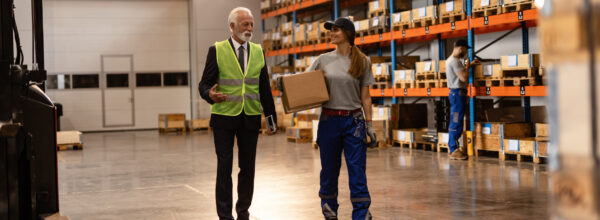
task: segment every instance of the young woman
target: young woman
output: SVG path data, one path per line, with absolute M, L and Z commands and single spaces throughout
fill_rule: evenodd
M 376 141 L 375 133 L 372 128 L 371 113 L 371 99 L 368 87 L 375 82 L 371 72 L 370 61 L 354 44 L 355 30 L 353 22 L 346 18 L 340 18 L 333 22 L 326 22 L 324 27 L 330 31 L 331 43 L 336 45 L 336 50 L 320 55 L 307 70 L 323 70 L 331 99 L 323 105 L 318 129 L 317 142 L 320 148 L 321 166 L 319 195 L 321 199 L 321 206 L 326 220 L 337 219 L 337 209 L 338 179 L 341 166 L 342 151 L 344 153 L 348 170 L 351 195 L 351 201 L 353 206 L 352 219 L 357 220 L 372 219 L 369 209 L 371 201 L 367 186 L 366 171 L 366 135 L 370 135 L 371 141 Z

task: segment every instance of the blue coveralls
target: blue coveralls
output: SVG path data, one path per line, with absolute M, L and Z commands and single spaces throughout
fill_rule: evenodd
M 321 165 L 322 169 L 320 173 L 320 186 L 319 195 L 321 199 L 321 208 L 326 204 L 337 214 L 338 206 L 337 198 L 338 192 L 338 178 L 340 173 L 342 152 L 344 152 L 349 178 L 349 183 L 351 194 L 351 200 L 353 207 L 352 220 L 365 220 L 370 204 L 370 197 L 367 186 L 366 171 L 366 144 L 362 141 L 366 138 L 365 125 L 365 121 L 361 111 L 351 116 L 329 116 L 322 113 L 318 127 L 317 139 L 317 143 L 320 148 Z
M 463 121 L 465 113 L 466 99 L 467 89 L 450 89 L 449 96 L 450 107 L 451 109 L 450 114 L 449 135 L 449 139 L 448 143 L 449 151 L 452 152 L 457 149 L 459 138 L 461 137 L 463 129 Z

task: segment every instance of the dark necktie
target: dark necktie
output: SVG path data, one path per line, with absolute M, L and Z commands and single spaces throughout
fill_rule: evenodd
M 245 73 L 244 62 L 244 47 L 242 46 L 240 46 L 238 50 L 238 61 L 242 71 L 242 73 Z

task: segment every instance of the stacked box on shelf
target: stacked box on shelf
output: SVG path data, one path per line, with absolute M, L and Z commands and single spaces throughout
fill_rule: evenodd
M 474 18 L 487 16 L 496 15 L 502 13 L 501 0 L 473 0 L 472 8 L 473 7 L 472 13 L 472 17 Z
M 329 32 L 324 26 L 325 22 L 319 22 L 318 26 L 319 36 L 319 43 L 327 43 L 329 41 L 330 37 L 328 33 Z
M 433 6 L 429 6 L 415 9 L 412 10 L 412 28 L 420 27 L 424 27 L 434 25 L 438 23 L 438 14 L 437 7 L 432 5 Z
M 527 10 L 528 9 L 535 8 L 534 1 L 532 0 L 503 0 L 503 13 L 507 13 L 511 12 Z
M 438 74 L 439 88 L 447 88 L 447 84 L 446 69 L 446 61 L 444 60 L 439 60 L 438 63 Z
M 389 32 L 389 20 L 387 16 L 385 15 L 381 15 L 383 16 L 378 16 L 370 18 L 369 21 L 369 34 L 373 35 L 376 34 L 381 34 L 385 32 Z
M 372 117 L 373 127 L 376 133 L 378 141 L 379 141 L 379 146 L 381 147 L 385 146 L 389 139 L 389 130 L 390 126 L 389 122 L 390 114 L 390 107 L 386 106 L 381 106 L 373 105 L 372 110 Z
M 373 75 L 376 81 L 379 82 L 385 82 L 390 80 L 390 72 L 389 74 L 390 68 L 390 63 L 373 63 L 371 66 Z
M 369 19 L 366 19 L 362 20 L 352 22 L 354 23 L 354 24 L 357 36 L 358 37 L 360 37 L 368 35 L 369 28 L 370 24 L 370 20 Z
M 541 79 L 538 74 L 540 65 L 540 59 L 539 54 L 517 54 L 519 55 L 502 56 L 501 62 L 502 66 L 501 65 L 502 70 L 503 86 L 522 86 L 527 85 L 532 86 L 541 84 Z
M 475 86 L 486 87 L 499 86 L 503 85 L 502 73 L 500 64 L 486 62 L 479 65 L 474 66 L 474 73 L 475 83 L 474 81 Z
M 515 123 L 493 122 L 476 122 L 475 127 L 474 135 L 475 141 L 475 148 L 478 152 L 480 150 L 501 152 L 498 155 L 503 155 L 504 138 L 519 138 L 532 137 L 532 125 L 529 123 Z
M 418 62 L 416 63 L 415 86 L 417 88 L 440 88 L 440 82 L 441 76 L 439 72 L 439 66 L 438 61 L 434 60 L 430 61 Z
M 450 1 L 442 3 L 439 8 L 440 12 L 440 23 L 446 23 L 453 22 L 461 20 L 463 20 L 466 18 L 466 14 L 463 12 L 465 11 L 463 7 L 463 0 L 453 0 L 455 1 Z
M 296 23 L 296 25 L 294 31 L 294 35 L 295 37 L 294 42 L 295 46 L 302 46 L 306 45 L 307 41 L 306 24 L 300 23 Z
M 261 5 L 261 12 L 263 12 L 263 13 L 268 11 L 271 10 L 272 6 L 272 0 L 261 0 L 260 7 Z
M 306 65 L 305 58 L 300 58 L 295 60 L 294 71 L 297 72 L 304 72 L 307 67 Z
M 320 32 L 319 26 L 320 22 L 318 21 L 314 21 L 316 22 L 307 23 L 306 26 L 306 39 L 309 44 L 315 44 L 319 42 Z
M 408 11 L 404 11 L 392 14 L 393 22 L 392 26 L 394 30 L 395 31 L 399 31 L 405 29 L 409 29 L 411 24 L 412 18 L 412 12 L 413 11 L 409 10 Z
M 535 152 L 534 158 L 536 157 L 540 157 L 545 158 L 548 156 L 549 136 L 549 128 L 547 123 L 536 123 L 535 126 L 537 142 L 537 149 L 533 152 Z
M 376 0 L 369 2 L 369 7 L 368 12 L 369 18 L 370 18 L 383 15 L 387 15 L 389 12 L 389 0 Z M 394 11 L 399 11 L 410 10 L 412 7 L 412 0 L 394 0 Z
M 394 84 L 395 88 L 404 88 L 402 89 L 410 88 L 414 88 L 415 86 L 415 80 L 414 82 L 415 76 L 415 71 L 413 70 L 395 70 L 394 73 Z

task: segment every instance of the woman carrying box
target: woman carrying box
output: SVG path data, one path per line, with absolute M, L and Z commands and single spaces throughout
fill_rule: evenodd
M 346 18 L 339 18 L 333 22 L 329 21 L 324 24 L 325 28 L 330 30 L 331 43 L 336 45 L 336 50 L 320 55 L 306 71 L 323 70 L 331 99 L 323 105 L 317 133 L 317 143 L 320 148 L 321 165 L 319 198 L 321 198 L 321 207 L 326 220 L 337 219 L 337 209 L 338 179 L 341 166 L 342 151 L 344 153 L 348 170 L 352 205 L 353 205 L 352 220 L 372 219 L 369 209 L 371 201 L 367 186 L 366 169 L 366 134 L 370 137 L 372 143 L 376 143 L 376 138 L 371 119 L 371 98 L 369 92 L 369 88 L 375 81 L 371 72 L 370 61 L 354 44 L 355 28 L 353 22 Z

